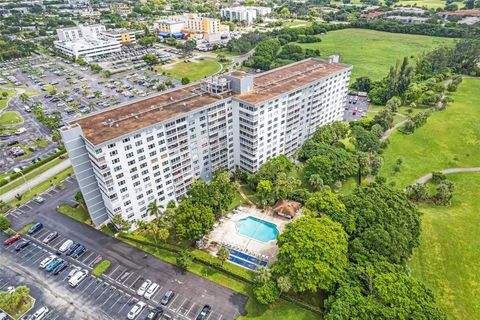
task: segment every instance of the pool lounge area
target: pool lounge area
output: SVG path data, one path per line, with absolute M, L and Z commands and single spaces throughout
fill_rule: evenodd
M 225 217 L 220 219 L 218 224 L 214 228 L 206 237 L 209 244 L 208 250 L 214 255 L 220 248 L 224 247 L 228 249 L 230 253 L 229 261 L 251 270 L 255 270 L 260 266 L 267 266 L 274 262 L 278 253 L 277 242 L 277 236 L 282 233 L 285 227 L 291 220 L 277 215 L 272 212 L 252 207 L 240 207 Z

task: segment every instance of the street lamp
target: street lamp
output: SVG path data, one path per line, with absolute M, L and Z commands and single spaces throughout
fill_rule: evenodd
M 31 192 L 31 188 L 30 184 L 26 179 L 24 175 L 20 170 L 19 172 L 22 176 L 24 180 L 24 181 L 27 185 L 29 189 L 30 193 Z

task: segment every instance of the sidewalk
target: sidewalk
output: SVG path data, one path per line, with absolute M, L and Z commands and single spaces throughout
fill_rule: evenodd
M 70 159 L 65 159 L 67 160 L 61 162 L 55 166 L 42 173 L 11 190 L 1 195 L 0 194 L 0 199 L 6 203 L 14 199 L 16 194 L 21 194 L 49 179 L 59 173 L 63 171 L 71 166 Z M 23 179 L 21 176 L 17 179 Z

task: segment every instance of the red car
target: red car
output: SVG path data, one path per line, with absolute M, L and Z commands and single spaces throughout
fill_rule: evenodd
M 22 237 L 18 234 L 17 234 L 13 236 L 4 241 L 4 244 L 7 245 L 13 244 L 13 243 L 17 241 Z

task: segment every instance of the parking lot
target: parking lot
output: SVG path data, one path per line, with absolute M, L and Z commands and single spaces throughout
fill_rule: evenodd
M 33 269 L 67 290 L 91 308 L 97 308 L 108 319 L 117 319 L 124 318 L 126 314 L 139 299 L 146 302 L 150 308 L 157 306 L 166 291 L 173 290 L 176 295 L 164 310 L 168 314 L 180 320 L 195 319 L 205 303 L 213 307 L 208 319 L 235 319 L 244 312 L 246 297 L 191 273 L 185 272 L 150 255 L 145 258 L 144 252 L 103 234 L 97 230 L 69 218 L 55 211 L 56 206 L 65 203 L 70 203 L 78 189 L 74 176 L 63 181 L 64 189 L 53 187 L 41 196 L 46 200 L 41 204 L 31 201 L 18 208 L 9 215 L 13 227 L 18 229 L 29 223 L 41 222 L 46 226 L 31 238 L 35 244 L 26 248 L 24 253 L 17 253 L 11 248 L 7 250 L 16 257 L 17 263 Z M 62 278 L 69 272 L 63 271 L 58 278 L 35 267 L 45 257 L 56 252 L 68 238 L 87 246 L 87 251 L 77 259 L 66 258 L 71 264 L 91 271 L 103 258 L 111 261 L 111 265 L 104 274 L 98 278 L 91 275 L 73 290 Z M 159 284 L 159 289 L 149 301 L 137 296 L 136 292 L 146 278 Z M 58 232 L 60 236 L 48 244 L 43 244 L 42 240 L 52 231 Z M 143 319 L 148 311 L 144 311 L 137 319 Z
M 369 102 L 367 96 L 361 96 L 352 94 L 348 94 L 346 100 L 346 104 L 344 114 L 344 121 L 351 122 L 349 121 L 359 120 L 366 116 L 368 108 Z

